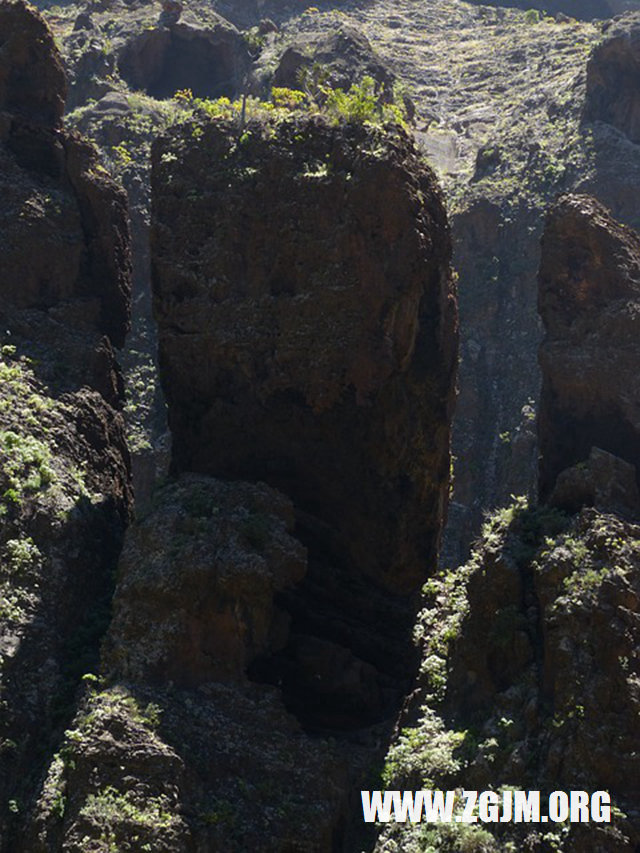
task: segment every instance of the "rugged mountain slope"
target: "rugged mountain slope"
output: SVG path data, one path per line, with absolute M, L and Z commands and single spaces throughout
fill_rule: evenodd
M 127 534 L 102 663 L 103 683 L 93 682 L 42 787 L 23 849 L 118 850 L 322 851 L 360 847 L 358 793 L 374 762 L 380 761 L 391 722 L 411 679 L 413 657 L 408 637 L 420 583 L 435 566 L 449 471 L 449 434 L 456 360 L 456 309 L 446 217 L 433 175 L 401 128 L 311 117 L 283 110 L 240 126 L 240 120 L 194 119 L 170 132 L 154 149 L 153 261 L 161 359 L 174 439 L 173 469 L 183 474 L 159 491 L 150 510 Z M 261 202 L 279 192 L 280 204 L 271 220 L 263 220 Z M 400 548 L 393 554 L 388 528 L 394 523 Z M 394 503 L 400 477 L 404 505 Z
M 379 851 L 418 851 L 427 842 L 437 851 L 547 850 L 591 852 L 636 851 L 640 838 L 638 807 L 638 727 L 640 527 L 617 514 L 638 516 L 637 441 L 633 434 L 637 376 L 637 235 L 616 223 L 596 201 L 586 196 L 564 196 L 549 214 L 542 244 L 539 305 L 547 334 L 541 348 L 543 387 L 540 427 L 542 496 L 580 511 L 572 517 L 552 506 L 527 507 L 523 498 L 490 519 L 468 565 L 428 582 L 426 605 L 416 628 L 424 659 L 417 689 L 406 705 L 402 726 L 387 758 L 386 781 L 391 788 L 419 788 L 427 781 L 438 786 L 501 790 L 510 785 L 520 789 L 610 791 L 615 808 L 612 824 L 537 828 L 509 825 L 385 828 L 378 843 Z
M 615 806 L 613 824 L 501 824 L 432 826 L 411 824 L 382 827 L 376 851 L 411 853 L 431 848 L 438 853 L 533 851 L 558 851 L 562 853 L 632 853 L 639 843 L 637 742 L 638 734 L 638 570 L 640 527 L 591 508 L 571 518 L 550 507 L 528 508 L 524 500 L 496 513 L 488 522 L 468 564 L 429 582 L 424 610 L 416 628 L 423 655 L 422 672 L 387 759 L 384 775 L 386 788 L 413 789 L 427 786 L 502 791 L 510 786 L 526 790 L 609 790 Z
M 338 209 L 385 145 L 364 143 L 365 161 L 335 172 L 351 154 L 323 124 L 267 139 L 254 126 L 201 123 L 203 114 L 238 115 L 232 106 L 192 97 L 267 92 L 272 81 L 311 88 L 323 79 L 313 62 L 331 62 L 328 78 L 345 85 L 366 70 L 389 88 L 403 81 L 415 109 L 417 135 L 444 187 L 450 208 L 463 323 L 461 394 L 455 442 L 457 485 L 444 562 L 457 566 L 486 509 L 514 493 L 535 491 L 538 320 L 535 311 L 539 241 L 547 205 L 561 191 L 577 188 L 599 197 L 621 221 L 638 226 L 639 167 L 635 87 L 638 17 L 594 24 L 457 1 L 318 3 L 320 9 L 247 1 L 216 6 L 244 35 L 197 2 L 178 17 L 178 4 L 59 6 L 49 11 L 69 69 L 75 122 L 98 139 L 107 165 L 127 186 L 133 210 L 140 331 L 130 365 L 140 390 L 150 390 L 152 334 L 149 315 L 148 162 L 151 139 L 176 120 L 191 119 L 175 136 L 184 148 L 162 148 L 156 167 L 163 178 L 164 227 L 158 245 L 166 373 L 177 440 L 174 467 L 269 481 L 271 487 L 185 476 L 165 489 L 127 542 L 103 664 L 104 683 L 92 682 L 54 760 L 49 740 L 36 761 L 34 739 L 21 741 L 8 807 L 16 828 L 33 785 L 21 768 L 49 768 L 21 846 L 27 851 L 55 849 L 371 849 L 373 842 L 355 839 L 347 822 L 359 817 L 358 783 L 388 735 L 387 720 L 407 687 L 412 664 L 408 635 L 415 597 L 399 595 L 384 555 L 402 572 L 409 592 L 419 585 L 419 552 L 434 554 L 447 464 L 443 432 L 429 449 L 403 403 L 415 403 L 421 364 L 404 365 L 415 306 L 415 271 L 397 263 L 412 287 L 400 295 L 362 259 L 396 257 L 384 240 L 405 248 L 387 207 L 406 209 L 389 176 L 372 170 L 389 203 L 379 207 L 367 192 L 343 222 Z M 423 674 L 387 763 L 385 783 L 394 788 L 424 784 L 610 787 L 625 815 L 613 828 L 499 835 L 482 830 L 382 833 L 378 849 L 628 851 L 638 845 L 637 794 L 637 527 L 609 510 L 633 515 L 637 507 L 633 400 L 625 398 L 622 379 L 633 363 L 632 345 L 619 348 L 613 382 L 604 373 L 611 334 L 633 335 L 635 242 L 591 200 L 549 226 L 543 265 L 550 332 L 542 362 L 547 372 L 543 411 L 544 493 L 562 507 L 595 506 L 570 520 L 554 509 L 526 510 L 522 501 L 498 514 L 466 568 L 431 583 L 421 623 Z M 7 234 L 45 245 L 59 279 L 51 291 L 41 256 L 10 258 L 13 307 L 6 325 L 21 347 L 6 352 L 8 377 L 26 376 L 7 404 L 8 450 L 14 448 L 25 400 L 40 410 L 86 383 L 116 405 L 122 391 L 109 342 L 122 325 L 121 224 L 106 232 L 57 191 L 61 149 L 12 118 L 6 172 L 12 179 L 46 168 L 52 181 L 27 199 L 25 217 L 7 216 Z M 25 502 L 10 473 L 22 464 L 27 491 L 50 496 L 47 440 L 65 491 L 75 488 L 75 453 L 105 474 L 94 488 L 112 494 L 122 473 L 118 434 L 102 434 L 97 455 L 76 436 L 66 407 L 29 424 L 35 440 L 6 466 L 9 509 Z M 25 617 L 13 578 L 7 597 L 8 648 L 34 649 L 36 684 L 12 685 L 11 726 L 34 694 L 36 712 L 24 722 L 34 732 L 61 680 L 50 680 L 39 649 L 50 643 L 60 672 L 75 655 L 52 640 L 69 637 L 68 615 L 43 614 L 45 640 L 16 645 Z M 553 388 L 571 391 L 553 351 L 598 367 L 604 422 L 588 435 Z M 629 298 L 625 305 L 591 306 L 572 332 L 553 306 L 559 281 L 583 291 L 574 267 L 590 282 L 617 281 Z M 73 587 L 63 600 L 83 615 L 108 594 L 105 552 L 96 555 L 96 587 L 82 600 L 65 549 L 47 578 Z M 321 249 L 301 240 L 280 188 L 305 201 L 321 189 L 334 218 L 327 223 L 308 202 L 301 222 L 326 238 Z M 39 567 L 44 545 L 29 532 L 6 540 L 6 560 L 14 579 Z M 339 255 L 380 286 L 375 300 L 335 299 Z M 57 127 L 61 94 L 47 86 L 37 98 L 21 90 L 30 123 L 40 113 Z M 105 178 L 79 155 L 66 158 L 70 183 L 76 161 L 90 185 Z M 434 411 L 447 412 L 446 369 L 431 388 Z M 391 418 L 385 395 L 391 374 L 403 390 Z M 433 464 L 437 475 L 421 494 L 418 466 Z M 366 225 L 354 246 L 338 230 L 356 222 Z M 59 78 L 59 70 L 30 58 L 41 79 Z M 318 263 L 304 276 L 306 256 L 334 261 L 330 274 Z M 215 224 L 220 244 L 198 240 L 206 223 Z M 247 292 L 267 311 L 262 325 L 249 310 Z M 48 248 L 65 223 L 68 252 Z M 426 509 L 432 530 L 420 532 L 414 516 Z M 629 263 L 613 272 L 607 258 L 611 249 Z M 271 174 L 255 163 L 278 148 Z M 575 12 L 588 19 L 605 4 L 583 4 Z M 283 163 L 295 163 L 298 182 L 286 183 Z M 245 289 L 237 303 L 224 292 L 228 282 Z M 387 525 L 405 535 L 395 555 Z M 216 219 L 215 197 L 233 201 Z M 278 215 L 265 223 L 255 199 Z M 78 566 L 91 553 L 81 533 Z M 15 283 L 26 268 L 27 302 Z M 224 280 L 206 273 L 210 262 L 226 271 Z M 316 132 L 329 145 L 319 153 L 310 140 Z M 25 341 L 33 364 L 15 359 Z M 119 520 L 103 541 L 120 542 Z M 12 734 L 2 743 L 5 757 L 14 751 Z M 410 209 L 420 210 L 419 180 Z M 396 455 L 410 471 L 402 481 Z M 204 310 L 220 320 L 211 330 Z M 40 287 L 44 302 L 28 303 Z M 122 197 L 112 207 L 121 221 Z
M 167 39 L 161 33 L 184 24 L 210 34 L 222 26 L 226 53 L 233 49 L 238 74 L 228 77 L 230 97 L 245 85 L 265 96 L 272 82 L 298 85 L 295 69 L 319 59 L 331 78 L 342 85 L 367 71 L 390 86 L 399 81 L 415 112 L 417 138 L 440 177 L 451 211 L 454 263 L 459 273 L 462 350 L 459 405 L 454 432 L 455 489 L 442 562 L 452 566 L 465 559 L 485 509 L 505 503 L 511 494 L 535 494 L 536 438 L 533 426 L 539 390 L 536 355 L 540 334 L 535 308 L 539 243 L 546 207 L 560 191 L 579 189 L 599 197 L 621 221 L 634 225 L 640 173 L 635 143 L 599 104 L 617 104 L 616 114 L 632 116 L 635 17 L 610 24 L 536 15 L 501 5 L 475 5 L 456 0 L 322 3 L 304 10 L 293 4 L 218 3 L 215 9 L 245 31 L 244 40 L 217 18 L 209 6 L 192 4 L 173 25 L 152 5 L 94 9 L 88 17 L 73 5 L 55 9 L 52 15 L 72 76 L 98 86 L 91 98 L 114 90 L 121 102 L 88 104 L 74 118 L 84 130 L 96 135 L 115 171 L 122 173 L 133 201 L 137 257 L 145 260 L 148 140 L 189 104 L 183 99 L 158 101 L 130 93 L 118 60 L 138 40 Z M 130 411 L 136 445 L 148 447 L 139 457 L 145 482 L 154 477 L 149 447 L 157 445 L 163 419 L 160 405 L 151 403 L 153 364 L 144 354 L 154 342 L 148 313 L 132 346 Z M 201 92 L 193 66 L 186 55 L 174 57 L 175 88 L 185 85 Z M 149 291 L 148 263 L 139 263 L 140 295 Z M 356 40 L 367 37 L 374 53 L 361 60 Z M 619 2 L 611 13 L 634 8 L 632 3 Z M 155 54 L 139 54 L 152 71 Z M 583 19 L 600 13 L 581 4 Z M 84 68 L 89 54 L 96 56 L 96 65 Z M 603 43 L 590 60 L 589 53 L 601 39 Z
M 0 848 L 16 850 L 16 836 L 39 777 L 73 709 L 73 696 L 83 671 L 96 663 L 98 641 L 105 628 L 114 569 L 132 502 L 122 416 L 122 381 L 111 344 L 122 345 L 128 324 L 130 264 L 125 197 L 99 165 L 95 149 L 62 129 L 65 82 L 61 63 L 45 21 L 22 2 L 0 4 L 0 194 L 3 202 L 0 217 L 0 322 L 2 330 L 0 409 Z

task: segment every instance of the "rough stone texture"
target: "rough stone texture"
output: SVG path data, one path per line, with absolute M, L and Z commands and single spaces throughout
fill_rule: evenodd
M 346 754 L 320 737 L 309 738 L 285 709 L 278 689 L 248 683 L 247 666 L 267 646 L 278 648 L 286 642 L 290 622 L 274 601 L 278 591 L 300 578 L 306 567 L 306 549 L 289 534 L 294 522 L 291 501 L 263 484 L 227 483 L 196 475 L 184 475 L 158 492 L 149 514 L 129 528 L 118 571 L 112 618 L 102 657 L 109 687 L 97 693 L 95 677 L 40 791 L 24 850 L 32 853 L 60 848 L 76 851 L 101 850 L 100 842 L 111 841 L 122 851 L 140 851 L 145 843 L 160 851 L 318 851 L 343 848 L 349 785 L 357 792 L 363 755 L 372 760 L 372 751 L 352 745 Z
M 242 91 L 244 79 L 249 69 L 249 54 L 247 46 L 239 32 L 224 19 L 220 18 L 215 24 L 207 27 L 184 21 L 167 26 L 144 30 L 127 41 L 120 51 L 118 62 L 121 75 L 133 88 L 143 90 L 156 97 L 163 98 L 172 97 L 178 90 L 191 89 L 197 97 L 210 97 L 231 96 Z
M 298 508 L 326 527 L 363 574 L 394 591 L 415 590 L 434 556 L 442 513 L 455 355 L 455 304 L 449 271 L 449 239 L 445 217 L 433 178 L 403 134 L 377 135 L 360 126 L 332 127 L 313 119 L 287 122 L 272 128 L 250 126 L 245 143 L 236 147 L 231 129 L 212 123 L 203 125 L 203 141 L 190 144 L 190 125 L 154 148 L 155 205 L 152 240 L 155 308 L 160 330 L 161 369 L 168 402 L 175 469 L 203 471 L 227 477 L 262 477 L 290 494 Z M 189 195 L 188 216 L 181 200 Z
M 423 662 L 417 690 L 411 697 L 387 761 L 387 787 L 398 789 L 420 787 L 427 778 L 435 787 L 485 789 L 511 785 L 521 789 L 611 791 L 613 804 L 625 814 L 608 825 L 549 827 L 542 833 L 532 826 L 514 824 L 480 828 L 443 827 L 428 838 L 437 849 L 503 851 L 513 849 L 545 852 L 550 846 L 563 853 L 631 853 L 640 841 L 638 738 L 640 734 L 638 709 L 640 579 L 640 527 L 589 508 L 571 520 L 550 507 L 528 509 L 522 500 L 491 518 L 469 564 L 431 583 L 418 625 Z M 385 827 L 377 851 L 420 851 L 420 827 Z
M 296 534 L 310 551 L 306 579 L 281 597 L 292 622 L 291 638 L 281 653 L 256 660 L 251 677 L 283 686 L 288 706 L 310 725 L 353 729 L 389 715 L 410 678 L 412 663 L 409 630 L 416 592 L 434 564 L 446 498 L 448 446 L 456 356 L 456 305 L 449 269 L 449 235 L 435 180 L 403 132 L 352 125 L 329 126 L 324 118 L 292 118 L 274 124 L 250 123 L 239 145 L 231 127 L 213 122 L 194 124 L 176 130 L 154 148 L 152 248 L 155 310 L 159 325 L 160 366 L 173 436 L 173 471 L 198 471 L 226 478 L 263 480 L 291 497 L 296 513 Z
M 35 123 L 53 126 L 60 126 L 64 107 L 66 86 L 63 67 L 54 45 L 53 37 L 43 18 L 31 10 L 22 2 L 7 2 L 3 0 L 0 11 L 0 112 L 8 112 Z
M 305 69 L 310 73 L 316 63 L 329 85 L 348 90 L 351 84 L 359 82 L 364 76 L 371 76 L 390 98 L 393 92 L 394 75 L 375 53 L 366 37 L 354 28 L 345 26 L 333 33 L 309 33 L 293 41 L 283 53 L 273 76 L 273 85 L 301 89 L 300 73 Z
M 96 663 L 98 642 L 104 630 L 113 573 L 132 502 L 128 457 L 122 418 L 122 382 L 112 345 L 122 345 L 128 324 L 130 272 L 125 196 L 99 167 L 95 150 L 59 126 L 65 86 L 61 63 L 47 26 L 33 9 L 21 3 L 1 3 L 0 8 L 0 49 L 3 81 L 0 109 L 0 254 L 3 258 L 0 273 L 0 670 L 2 697 L 0 714 L 0 850 L 15 850 L 28 802 L 73 706 L 74 694 L 81 674 Z
M 213 853 L 243 853 L 254 849 L 270 853 L 317 853 L 344 848 L 344 827 L 347 810 L 344 761 L 336 746 L 306 736 L 283 708 L 275 690 L 254 685 L 234 686 L 212 683 L 191 691 L 119 684 L 88 695 L 66 735 L 60 754 L 53 760 L 39 796 L 34 819 L 22 845 L 12 848 L 20 853 L 43 853 L 52 849 L 81 853 L 101 853 L 109 843 L 123 853 L 135 853 L 147 849 L 164 853 L 189 853 L 196 849 Z
M 602 511 L 609 511 L 627 517 L 640 517 L 640 500 L 635 467 L 619 458 L 598 448 L 592 448 L 588 460 L 566 469 L 559 474 L 554 488 L 549 498 L 549 503 L 569 512 L 577 512 L 582 506 L 593 506 Z
M 640 14 L 623 16 L 606 29 L 606 38 L 594 49 L 587 66 L 587 88 L 584 115 L 587 121 L 599 120 L 612 125 L 624 134 L 634 143 L 640 142 L 640 100 L 637 83 L 640 76 Z
M 543 384 L 539 419 L 540 461 L 540 494 L 544 499 L 550 494 L 561 471 L 588 459 L 592 447 L 601 448 L 635 466 L 637 478 L 640 471 L 640 416 L 637 403 L 639 396 L 637 360 L 637 342 L 640 329 L 640 241 L 635 233 L 615 222 L 601 204 L 586 196 L 563 196 L 549 214 L 543 239 L 540 275 L 539 308 L 546 332 L 540 351 Z
M 261 484 L 224 483 L 204 477 L 184 476 L 178 483 L 164 488 L 155 498 L 152 512 L 130 531 L 120 562 L 120 581 L 114 601 L 107 664 L 129 681 L 173 682 L 183 686 L 196 686 L 209 681 L 244 680 L 248 664 L 257 656 L 282 648 L 288 637 L 288 617 L 274 606 L 274 594 L 301 580 L 306 570 L 306 550 L 286 532 L 294 527 L 293 507 L 285 497 Z M 148 625 L 155 627 L 150 635 Z

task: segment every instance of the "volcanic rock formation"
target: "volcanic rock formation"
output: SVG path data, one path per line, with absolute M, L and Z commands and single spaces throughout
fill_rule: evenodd
M 563 196 L 549 213 L 543 238 L 540 274 L 539 308 L 546 332 L 540 351 L 543 385 L 539 418 L 540 462 L 540 494 L 543 499 L 549 497 L 561 472 L 579 463 L 586 463 L 595 446 L 635 466 L 636 479 L 640 471 L 640 418 L 638 407 L 640 396 L 637 363 L 637 342 L 640 329 L 640 241 L 635 233 L 614 221 L 604 207 L 588 196 Z
M 379 58 L 364 35 L 351 27 L 343 26 L 338 30 L 329 34 L 319 33 L 310 33 L 298 37 L 283 53 L 273 76 L 273 85 L 299 89 L 304 82 L 302 75 L 305 71 L 313 78 L 314 69 L 320 69 L 323 83 L 348 90 L 351 85 L 358 82 L 367 75 L 374 79 L 380 88 L 385 90 L 387 98 L 391 98 L 395 78 L 391 71 Z
M 122 345 L 128 325 L 130 265 L 125 196 L 99 166 L 94 148 L 61 129 L 65 86 L 61 63 L 46 23 L 34 10 L 22 2 L 0 3 L 0 256 L 0 341 L 0 675 L 2 682 L 0 722 L 0 850 L 17 850 L 17 827 L 24 816 L 19 805 L 27 803 L 70 712 L 79 678 L 95 661 L 112 587 L 112 575 L 131 507 L 128 458 L 121 415 L 122 381 L 111 344 Z
M 292 708 L 320 723 L 350 726 L 385 715 L 386 701 L 369 704 L 343 695 L 338 684 L 333 696 L 299 689 L 302 682 L 312 685 L 328 659 L 348 653 L 385 673 L 379 686 L 394 695 L 411 667 L 408 640 L 414 596 L 435 561 L 446 499 L 449 430 L 456 357 L 456 313 L 449 269 L 449 233 L 435 180 L 405 135 L 398 131 L 372 131 L 357 123 L 332 127 L 320 118 L 292 118 L 276 124 L 248 124 L 239 143 L 234 128 L 210 121 L 196 132 L 190 123 L 170 134 L 154 148 L 153 173 L 154 202 L 152 244 L 155 310 L 159 325 L 161 375 L 168 403 L 175 471 L 196 471 L 226 478 L 263 480 L 291 497 L 296 511 L 296 534 L 309 550 L 309 571 L 304 582 L 282 599 L 293 620 L 291 642 L 279 658 L 256 663 L 255 677 L 283 683 Z
M 195 25 L 186 21 L 144 30 L 127 41 L 120 52 L 118 63 L 121 76 L 135 89 L 141 89 L 158 98 L 172 97 L 177 90 L 190 89 L 198 97 L 232 96 L 242 91 L 245 76 L 249 68 L 249 53 L 245 41 L 235 27 L 219 17 L 215 24 L 207 27 Z

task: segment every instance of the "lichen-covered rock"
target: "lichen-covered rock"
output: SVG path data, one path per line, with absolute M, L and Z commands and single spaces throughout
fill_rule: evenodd
M 15 850 L 22 833 L 30 799 L 59 734 L 60 724 L 70 712 L 81 673 L 97 664 L 99 638 L 105 630 L 114 569 L 132 504 L 128 455 L 122 418 L 122 382 L 112 346 L 122 345 L 128 324 L 130 272 L 126 203 L 122 192 L 99 167 L 95 149 L 60 128 L 65 88 L 62 67 L 51 34 L 36 10 L 22 3 L 0 3 L 0 13 L 0 293 L 0 687 L 0 850 Z
M 138 853 L 147 849 L 165 853 L 199 850 L 215 853 L 243 853 L 254 849 L 270 853 L 324 853 L 343 843 L 346 806 L 344 761 L 335 745 L 305 735 L 283 708 L 275 690 L 254 685 L 227 685 L 211 683 L 196 690 L 117 684 L 101 689 L 96 685 L 89 690 L 49 768 L 35 808 L 35 816 L 24 842 L 13 848 L 21 853 L 43 853 L 52 849 L 86 853 L 102 853 L 108 843 L 124 853 Z
M 317 853 L 344 846 L 348 798 L 360 787 L 357 778 L 372 757 L 371 747 L 352 745 L 344 750 L 320 737 L 307 735 L 284 707 L 279 689 L 250 683 L 246 673 L 253 657 L 270 646 L 278 648 L 286 642 L 290 623 L 279 607 L 278 595 L 306 570 L 306 551 L 289 533 L 294 521 L 290 500 L 263 484 L 224 482 L 199 475 L 184 475 L 160 489 L 148 514 L 129 529 L 121 558 L 111 620 L 102 655 L 103 679 L 88 675 L 81 705 L 50 765 L 36 799 L 23 847 L 15 848 L 26 853 L 43 853 L 48 850 L 100 851 L 107 842 L 131 853 L 146 849 L 174 852 L 200 850 L 240 853 L 252 849 Z
M 122 685 L 97 692 L 94 679 L 81 707 L 69 728 L 58 751 L 53 757 L 39 794 L 31 825 L 20 849 L 40 853 L 54 849 L 84 853 L 104 851 L 116 845 L 119 851 L 130 853 L 147 849 L 164 853 L 181 853 L 190 849 L 190 833 L 180 812 L 185 770 L 183 760 L 157 733 L 161 709 L 153 703 L 142 704 Z
M 249 663 L 257 656 L 283 648 L 288 637 L 288 616 L 274 605 L 274 595 L 301 580 L 306 570 L 306 551 L 288 532 L 294 525 L 293 507 L 285 497 L 261 484 L 225 483 L 204 477 L 184 476 L 176 483 L 166 486 L 155 496 L 153 508 L 139 523 L 129 529 L 121 560 L 105 665 L 129 681 L 163 683 L 169 680 L 180 685 L 195 686 L 212 681 L 244 680 Z
M 418 623 L 422 660 L 421 674 L 386 762 L 385 781 L 388 788 L 435 787 L 500 790 L 509 785 L 520 789 L 610 791 L 615 806 L 613 824 L 548 826 L 544 833 L 530 825 L 434 828 L 405 826 L 385 829 L 376 850 L 416 852 L 427 839 L 437 850 L 546 851 L 550 842 L 561 853 L 608 853 L 634 850 L 640 839 L 637 809 L 640 769 L 636 745 L 640 735 L 638 681 L 640 669 L 638 623 L 640 608 L 640 527 L 589 508 L 572 519 L 549 507 L 528 508 L 522 499 L 491 517 L 468 565 L 428 582 L 425 606 Z
M 539 419 L 540 463 L 540 494 L 544 498 L 550 494 L 559 475 L 564 469 L 587 460 L 593 447 L 601 448 L 635 466 L 637 478 L 640 474 L 640 414 L 637 403 L 640 396 L 637 341 L 640 330 L 640 241 L 634 232 L 618 224 L 598 202 L 588 196 L 563 196 L 549 214 L 542 243 L 542 257 L 540 271 L 539 309 L 545 328 L 545 337 L 540 349 L 543 384 Z

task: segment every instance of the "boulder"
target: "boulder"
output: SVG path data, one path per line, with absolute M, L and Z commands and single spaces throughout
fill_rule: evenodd
M 300 34 L 293 43 L 288 45 L 281 57 L 273 77 L 273 86 L 301 89 L 303 82 L 302 75 L 306 72 L 313 76 L 314 70 L 319 69 L 323 83 L 348 90 L 353 83 L 358 83 L 365 75 L 374 79 L 386 100 L 392 99 L 395 76 L 376 54 L 365 35 L 351 27 L 343 26 L 335 32 Z
M 247 668 L 256 656 L 281 649 L 288 637 L 288 618 L 274 604 L 274 595 L 302 579 L 306 569 L 306 551 L 289 533 L 295 521 L 290 501 L 262 484 L 226 483 L 191 474 L 159 491 L 152 508 L 140 522 L 129 529 L 120 564 L 120 581 L 114 601 L 114 612 L 105 659 L 107 669 L 130 682 L 162 684 L 169 680 L 182 686 L 194 686 L 213 681 L 244 681 Z
M 621 516 L 636 517 L 640 516 L 640 495 L 637 483 L 637 473 L 634 466 L 617 457 L 598 448 L 592 448 L 588 459 L 562 471 L 549 498 L 549 503 L 573 514 L 585 506 L 592 506 L 604 512 L 613 512 Z

